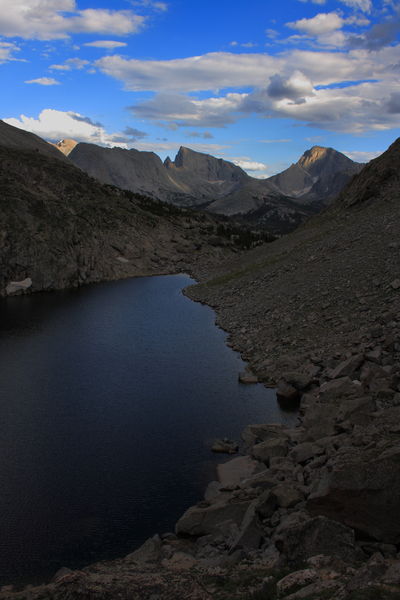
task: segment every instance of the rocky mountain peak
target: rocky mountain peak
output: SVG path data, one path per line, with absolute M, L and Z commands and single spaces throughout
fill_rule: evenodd
M 186 147 L 181 146 L 173 162 L 171 160 L 167 165 L 167 161 L 164 163 L 167 168 L 172 168 L 189 171 L 193 174 L 202 178 L 209 182 L 218 181 L 239 182 L 250 178 L 240 167 L 223 159 L 214 157 L 208 154 L 198 152 Z
M 304 168 L 306 168 L 317 161 L 325 159 L 330 152 L 337 152 L 331 148 L 324 147 L 318 146 L 313 146 L 313 147 L 305 151 L 297 163 Z
M 304 152 L 297 164 L 306 170 L 312 177 L 334 173 L 340 171 L 352 170 L 356 163 L 342 153 L 332 148 L 317 146 L 313 146 L 312 148 Z

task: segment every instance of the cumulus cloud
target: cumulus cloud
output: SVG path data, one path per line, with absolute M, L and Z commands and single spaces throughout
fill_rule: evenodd
M 109 40 L 100 40 L 96 41 L 90 42 L 83 44 L 84 46 L 100 48 L 105 49 L 110 49 L 119 48 L 127 46 L 128 45 L 124 42 Z
M 89 64 L 89 61 L 76 58 L 71 58 L 66 60 L 63 64 L 53 64 L 48 67 L 52 70 L 69 71 L 75 69 L 80 70 L 84 68 L 85 66 Z
M 351 8 L 360 10 L 367 13 L 371 12 L 372 8 L 372 0 L 340 0 L 342 3 Z
M 14 60 L 18 60 L 14 57 L 14 53 L 19 51 L 20 49 L 16 44 L 7 42 L 1 42 L 0 40 L 0 64 L 10 61 Z
M 398 82 L 398 46 L 382 48 L 378 51 L 356 50 L 341 52 L 291 51 L 268 59 L 261 84 L 257 68 L 265 55 L 251 55 L 255 68 L 251 71 L 253 78 L 253 91 L 249 93 L 230 93 L 199 99 L 189 95 L 161 92 L 149 100 L 131 106 L 130 110 L 139 118 L 152 120 L 170 129 L 181 127 L 223 127 L 249 114 L 258 114 L 265 117 L 284 117 L 311 126 L 321 127 L 327 130 L 357 132 L 385 129 L 396 127 L 397 94 L 400 86 Z M 214 76 L 215 71 L 211 72 L 207 87 Z M 178 67 L 178 80 L 182 76 Z M 214 57 L 220 67 L 219 58 Z M 171 70 L 170 76 L 175 77 Z
M 14 126 L 31 132 L 47 140 L 55 142 L 64 138 L 71 138 L 81 142 L 87 142 L 110 147 L 114 146 L 127 147 L 128 138 L 118 133 L 108 133 L 102 125 L 97 123 L 93 123 L 89 118 L 71 111 L 65 112 L 52 109 L 44 109 L 37 118 L 30 117 L 23 115 L 19 118 L 8 118 L 2 119 L 7 123 Z
M 244 170 L 253 172 L 264 171 L 268 169 L 268 165 L 261 162 L 254 161 L 247 157 L 241 157 L 239 158 L 234 158 L 228 159 L 236 165 L 240 167 Z
M 49 40 L 66 38 L 73 33 L 103 33 L 121 35 L 136 33 L 141 29 L 146 18 L 136 14 L 132 10 L 87 9 L 79 10 L 75 0 L 15 0 L 11 3 L 7 0 L 0 0 L 0 34 L 6 37 L 18 37 L 29 39 Z
M 389 45 L 398 39 L 400 30 L 400 17 L 398 13 L 394 16 L 392 16 L 384 22 L 373 25 L 368 31 L 361 35 L 352 35 L 349 39 L 349 44 L 354 48 L 365 48 L 369 50 L 378 50 Z
M 277 64 L 281 62 L 278 58 L 263 54 L 237 54 L 225 52 L 217 52 L 203 55 L 180 59 L 164 60 L 149 60 L 127 59 L 118 55 L 104 57 L 95 62 L 96 66 L 104 73 L 119 80 L 123 81 L 127 90 L 136 91 L 157 91 L 182 92 L 223 89 L 229 87 L 240 87 L 258 85 L 263 85 L 269 73 L 278 71 Z
M 187 127 L 223 127 L 236 121 L 238 117 L 234 115 L 234 112 L 240 104 L 245 95 L 231 93 L 222 98 L 210 98 L 203 100 L 197 100 L 190 97 L 179 94 L 167 94 L 163 93 L 157 95 L 150 100 L 128 107 L 137 117 L 151 120 L 159 122 L 167 122 L 173 129 L 180 126 Z
M 304 102 L 305 97 L 314 95 L 315 94 L 313 86 L 310 80 L 300 71 L 296 71 L 288 78 L 283 77 L 279 74 L 275 74 L 270 78 L 270 82 L 266 90 L 268 95 L 272 98 L 277 99 L 287 98 L 297 103 Z
M 49 86 L 58 85 L 61 83 L 53 78 L 45 77 L 41 77 L 43 78 L 39 78 L 30 80 L 27 80 L 23 83 L 30 84 L 36 84 L 44 86 Z
M 339 29 L 343 26 L 344 22 L 343 18 L 339 16 L 335 11 L 330 13 L 319 13 L 314 17 L 309 19 L 305 18 L 292 22 L 288 22 L 286 25 L 291 28 L 311 36 L 317 36 L 331 32 Z
M 392 93 L 386 102 L 386 106 L 389 113 L 392 114 L 399 114 L 400 112 L 400 91 L 397 91 Z

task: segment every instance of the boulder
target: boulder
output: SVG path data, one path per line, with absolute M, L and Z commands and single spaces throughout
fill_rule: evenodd
M 347 376 L 336 378 L 331 381 L 325 383 L 320 387 L 319 392 L 320 399 L 325 403 L 337 401 L 341 401 L 345 398 L 353 396 L 360 396 L 363 392 L 361 385 L 355 383 Z
M 175 529 L 177 535 L 196 536 L 201 536 L 214 533 L 219 530 L 222 522 L 231 522 L 240 527 L 244 516 L 250 504 L 249 500 L 245 501 L 241 501 L 232 497 L 231 493 L 220 494 L 221 498 L 212 504 L 204 507 L 203 504 L 190 507 L 177 522 Z
M 20 281 L 13 281 L 9 283 L 6 287 L 6 294 L 9 295 L 13 295 L 24 291 L 28 289 L 32 286 L 32 279 L 28 277 L 28 278 L 25 279 Z
M 346 360 L 342 362 L 333 369 L 329 370 L 329 375 L 331 379 L 335 379 L 349 376 L 352 379 L 356 378 L 357 373 L 361 367 L 364 361 L 364 354 L 358 354 L 352 356 Z
M 300 464 L 304 463 L 308 460 L 318 455 L 323 453 L 323 450 L 319 445 L 308 442 L 305 442 L 296 446 L 290 451 L 289 456 L 294 462 Z
M 281 380 L 278 384 L 276 391 L 277 398 L 278 402 L 282 402 L 286 403 L 295 402 L 299 400 L 300 396 L 299 390 L 295 387 L 289 383 L 283 380 Z
M 280 535 L 275 542 L 278 549 L 286 555 L 288 561 L 293 563 L 305 560 L 313 556 L 320 554 L 337 557 L 346 560 L 350 560 L 354 559 L 356 551 L 354 543 L 354 531 L 342 524 L 324 517 L 319 516 L 293 527 L 282 531 Z
M 290 484 L 282 483 L 272 489 L 271 492 L 272 497 L 274 498 L 278 507 L 287 508 L 291 508 L 293 507 L 304 499 L 303 495 L 298 488 Z
M 288 443 L 286 439 L 278 438 L 265 441 L 255 445 L 252 449 L 252 455 L 255 459 L 264 463 L 268 465 L 270 458 L 275 457 L 283 457 L 287 455 L 288 451 Z
M 378 541 L 391 544 L 400 544 L 400 521 L 399 517 L 400 495 L 400 445 L 381 453 L 376 459 L 372 453 L 361 453 L 353 459 L 354 449 L 349 448 L 349 455 L 336 464 L 332 472 L 322 480 L 316 492 L 309 497 L 306 508 L 314 515 L 323 515 L 337 520 Z
M 245 384 L 254 384 L 258 383 L 258 377 L 252 373 L 247 371 L 242 371 L 244 372 L 240 372 L 238 378 L 240 383 Z
M 255 461 L 249 456 L 240 456 L 238 457 L 218 465 L 217 470 L 218 479 L 222 487 L 227 487 L 238 486 L 241 482 L 241 481 L 251 477 L 259 471 L 260 467 L 259 462 Z
M 254 425 L 248 425 L 243 431 L 241 436 L 246 446 L 246 447 L 250 447 L 260 442 L 265 441 L 269 439 L 276 438 L 280 438 L 287 439 L 288 436 L 285 432 L 282 425 L 278 424 L 256 424 Z
M 135 551 L 126 556 L 126 559 L 134 561 L 136 563 L 142 564 L 145 563 L 153 563 L 158 561 L 161 557 L 161 553 L 162 543 L 161 539 L 159 535 L 155 535 L 144 542 L 144 544 Z
M 263 534 L 256 510 L 258 502 L 258 500 L 254 500 L 247 509 L 242 522 L 239 533 L 233 542 L 230 551 L 233 551 L 242 548 L 248 548 L 259 549 L 263 535 Z

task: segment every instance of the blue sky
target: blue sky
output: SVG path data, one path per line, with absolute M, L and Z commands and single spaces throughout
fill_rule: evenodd
M 392 0 L 246 0 L 165 0 L 0 0 L 0 71 L 1 83 L 0 118 L 52 141 L 67 137 L 109 146 L 133 147 L 158 153 L 161 157 L 174 156 L 180 145 L 232 160 L 257 177 L 269 176 L 295 162 L 304 151 L 313 145 L 331 146 L 357 160 L 368 160 L 386 149 L 400 134 L 400 3 Z

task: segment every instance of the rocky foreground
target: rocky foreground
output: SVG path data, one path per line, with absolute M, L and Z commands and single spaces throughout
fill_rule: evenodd
M 186 512 L 177 523 L 175 532 L 153 537 L 139 549 L 121 560 L 96 564 L 79 571 L 61 570 L 50 585 L 18 591 L 8 588 L 0 591 L 0 598 L 190 599 L 381 600 L 400 599 L 400 229 L 399 190 L 400 140 L 369 166 L 349 186 L 331 209 L 290 236 L 229 260 L 212 272 L 198 269 L 201 284 L 187 290 L 189 296 L 216 308 L 219 323 L 230 332 L 230 343 L 241 351 L 258 380 L 277 385 L 280 402 L 300 402 L 300 426 L 291 429 L 275 424 L 249 425 L 243 433 L 243 454 L 219 467 L 217 481 L 210 484 L 203 500 Z

